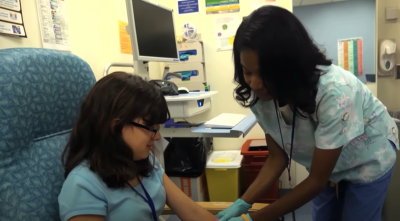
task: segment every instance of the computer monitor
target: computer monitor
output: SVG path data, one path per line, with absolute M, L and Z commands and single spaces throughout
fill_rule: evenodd
M 145 0 L 126 0 L 128 19 L 127 31 L 131 37 L 132 48 L 135 72 L 143 77 L 148 77 L 147 61 L 168 62 L 179 62 L 179 56 L 174 24 L 173 10 L 159 4 Z

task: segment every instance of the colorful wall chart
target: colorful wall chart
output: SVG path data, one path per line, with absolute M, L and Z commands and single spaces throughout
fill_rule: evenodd
M 338 65 L 354 74 L 355 75 L 362 75 L 363 73 L 363 55 L 362 38 L 354 38 L 350 39 L 346 39 L 338 40 Z
M 217 14 L 240 12 L 240 7 L 239 0 L 207 0 L 205 1 L 206 5 L 206 14 Z

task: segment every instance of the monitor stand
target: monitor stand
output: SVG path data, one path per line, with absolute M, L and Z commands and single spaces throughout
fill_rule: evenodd
M 140 61 L 134 60 L 133 64 L 134 66 L 134 70 L 135 74 L 141 77 L 145 80 L 148 81 L 149 79 L 149 66 L 147 61 Z

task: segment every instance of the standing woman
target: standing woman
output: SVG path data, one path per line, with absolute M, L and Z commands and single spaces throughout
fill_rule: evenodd
M 251 108 L 264 132 L 269 150 L 269 156 L 255 181 L 251 185 L 243 196 L 230 207 L 219 214 L 220 221 L 238 221 L 242 220 L 271 221 L 292 211 L 312 200 L 314 204 L 312 216 L 314 221 L 380 221 L 382 209 L 396 159 L 396 152 L 399 148 L 397 127 L 381 102 L 351 73 L 333 64 L 317 46 L 302 24 L 291 12 L 279 7 L 267 6 L 254 11 L 239 27 L 234 44 L 235 81 L 239 84 L 235 90 L 237 99 L 243 106 Z M 290 169 L 290 163 L 292 158 L 298 163 L 306 167 L 309 172 L 308 177 L 290 192 L 263 209 L 250 215 L 246 214 L 252 203 L 275 182 L 286 168 Z

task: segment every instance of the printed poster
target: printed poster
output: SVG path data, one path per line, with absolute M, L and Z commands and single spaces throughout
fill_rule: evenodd
M 225 17 L 215 18 L 215 34 L 217 46 L 217 51 L 232 50 L 236 32 L 240 24 L 240 19 L 236 16 L 229 16 Z
M 66 51 L 71 51 L 70 39 L 68 25 L 68 21 L 65 2 L 64 0 L 36 0 L 39 21 L 41 33 L 42 45 L 43 48 Z
M 362 38 L 355 38 L 351 39 L 346 39 L 338 40 L 338 66 L 339 66 L 349 71 L 355 75 L 363 75 L 363 54 Z
M 131 54 L 132 56 L 132 49 L 130 36 L 127 32 L 125 27 L 129 24 L 127 22 L 119 21 L 118 22 L 119 33 L 120 45 L 120 52 L 124 54 Z
M 278 0 L 251 0 L 252 8 L 254 10 L 255 10 L 263 6 L 268 5 L 276 5 L 277 1 Z
M 25 30 L 22 13 L 20 0 L 0 0 L 0 34 L 3 35 L 11 36 L 16 37 L 27 37 Z
M 177 1 L 178 5 L 178 14 L 181 15 L 185 14 L 198 13 L 199 11 L 199 4 L 198 0 L 179 0 Z
M 206 14 L 217 14 L 240 12 L 240 7 L 239 0 L 205 0 L 206 2 Z

